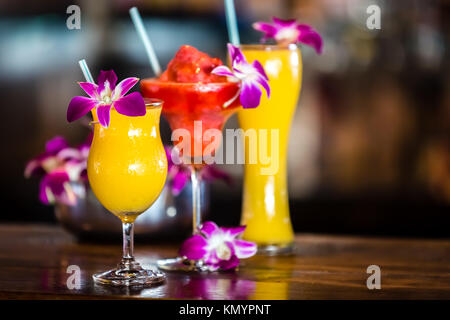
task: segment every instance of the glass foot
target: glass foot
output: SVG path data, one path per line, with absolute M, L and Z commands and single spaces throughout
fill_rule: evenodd
M 120 263 L 117 268 L 104 272 L 93 275 L 93 279 L 95 283 L 104 285 L 119 286 L 150 286 L 158 284 L 164 282 L 165 278 L 164 274 L 157 270 L 153 271 L 154 270 L 143 269 L 138 262 L 134 262 Z
M 258 245 L 257 252 L 257 254 L 264 255 L 272 256 L 281 255 L 286 255 L 293 254 L 295 248 L 294 243 L 288 243 L 290 244 L 277 245 L 279 244 L 262 245 Z
M 207 266 L 203 264 L 203 261 L 199 260 L 190 260 L 186 258 L 182 257 L 175 258 L 159 260 L 157 260 L 157 267 L 165 271 L 172 271 L 193 272 L 212 272 Z

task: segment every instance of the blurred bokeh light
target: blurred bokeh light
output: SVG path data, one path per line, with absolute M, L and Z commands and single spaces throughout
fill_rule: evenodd
M 311 48 L 302 47 L 304 64 L 303 87 L 292 129 L 289 150 L 289 177 L 291 209 L 296 231 L 335 232 L 429 236 L 449 236 L 448 226 L 450 209 L 450 74 L 449 62 L 450 2 L 410 0 L 393 1 L 371 0 L 236 0 L 236 4 L 242 43 L 257 43 L 260 35 L 251 28 L 251 23 L 258 20 L 269 20 L 273 15 L 285 18 L 296 18 L 312 25 L 323 35 L 325 44 L 324 54 L 318 57 Z M 37 199 L 37 181 L 23 179 L 24 163 L 43 148 L 45 141 L 57 134 L 66 136 L 73 143 L 82 141 L 88 130 L 81 124 L 68 125 L 65 118 L 68 101 L 72 96 L 82 94 L 76 83 L 83 78 L 76 61 L 86 58 L 92 70 L 114 69 L 120 78 L 134 75 L 143 78 L 153 76 L 143 49 L 128 15 L 128 9 L 135 4 L 140 10 L 161 62 L 164 67 L 181 44 L 189 44 L 224 60 L 227 35 L 222 0 L 74 1 L 4 1 L 0 2 L 0 78 L 3 121 L 1 127 L 3 154 L 1 161 L 3 189 L 1 193 L 2 212 L 0 219 L 11 221 L 54 221 L 52 208 L 41 205 Z M 224 166 L 238 181 L 233 190 L 219 184 L 214 186 L 211 206 L 214 220 L 226 224 L 239 223 L 242 166 Z M 66 7 L 75 3 L 81 7 L 81 30 L 68 30 L 66 26 Z M 366 7 L 376 3 L 381 9 L 381 30 L 369 30 L 366 26 Z M 162 131 L 165 142 L 169 142 L 170 130 L 164 121 Z M 239 125 L 233 117 L 226 126 L 231 128 Z

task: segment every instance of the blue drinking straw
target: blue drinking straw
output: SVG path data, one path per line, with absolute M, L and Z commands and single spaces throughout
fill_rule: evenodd
M 141 17 L 137 8 L 133 6 L 129 11 L 131 18 L 139 36 L 143 43 L 150 62 L 150 64 L 156 76 L 160 76 L 161 72 L 161 68 L 156 55 L 153 47 L 148 35 L 146 31 Z
M 94 83 L 94 81 L 88 67 L 86 62 L 85 59 L 83 59 L 79 61 L 79 64 L 85 78 L 87 82 Z
M 240 43 L 238 28 L 235 9 L 234 6 L 234 1 L 232 0 L 225 0 L 225 9 L 227 26 L 229 38 L 230 42 L 237 47 Z

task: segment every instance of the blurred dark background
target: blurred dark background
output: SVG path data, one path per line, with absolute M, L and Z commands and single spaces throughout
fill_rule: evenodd
M 296 18 L 315 27 L 324 36 L 325 50 L 323 55 L 317 57 L 312 49 L 303 47 L 304 75 L 302 92 L 293 124 L 289 149 L 289 184 L 291 215 L 296 231 L 309 232 L 428 237 L 450 237 L 450 71 L 449 66 L 450 2 L 409 0 L 394 1 L 360 0 L 235 0 L 242 43 L 257 43 L 260 35 L 251 29 L 251 23 L 258 20 L 269 20 L 272 15 L 284 18 Z M 99 69 L 115 69 L 119 79 L 130 76 L 147 77 L 153 76 L 141 43 L 129 18 L 128 9 L 135 4 L 142 14 L 161 63 L 164 67 L 181 44 L 189 44 L 214 56 L 224 59 L 227 34 L 222 0 L 74 1 L 53 0 L 49 1 L 0 1 L 0 80 L 2 156 L 0 160 L 2 174 L 1 207 L 0 221 L 36 221 L 55 222 L 53 208 L 38 203 L 38 181 L 24 178 L 23 171 L 26 161 L 42 151 L 46 141 L 56 135 L 63 135 L 72 143 L 81 142 L 89 130 L 79 123 L 69 125 L 66 121 L 66 109 L 71 96 L 83 94 L 75 82 L 83 79 L 77 61 L 85 57 L 95 77 Z M 240 215 L 242 166 L 222 166 L 235 177 L 235 186 L 231 189 L 219 183 L 213 185 L 210 218 L 221 224 L 238 224 Z M 66 26 L 66 7 L 75 3 L 81 7 L 81 30 L 69 30 Z M 369 30 L 366 26 L 366 7 L 375 3 L 381 7 L 381 30 Z M 161 128 L 165 142 L 170 142 L 170 131 L 164 119 Z M 237 120 L 233 117 L 227 124 L 228 128 L 238 127 Z

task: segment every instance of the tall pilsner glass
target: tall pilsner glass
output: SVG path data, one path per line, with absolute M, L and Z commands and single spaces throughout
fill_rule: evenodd
M 116 268 L 93 276 L 95 283 L 120 286 L 143 285 L 158 283 L 164 280 L 163 274 L 157 271 L 143 269 L 133 256 L 133 224 L 136 218 L 150 207 L 159 196 L 164 186 L 167 174 L 167 160 L 160 136 L 159 125 L 162 101 L 158 100 L 146 100 L 146 115 L 138 117 L 130 117 L 119 114 L 114 108 L 111 109 L 110 124 L 108 128 L 102 127 L 97 121 L 97 114 L 93 111 L 94 123 L 94 136 L 88 159 L 88 177 L 91 188 L 102 205 L 123 222 L 123 258 Z
M 257 160 L 250 164 L 249 153 L 253 147 L 247 143 L 245 150 L 246 155 L 243 192 L 242 224 L 247 226 L 242 238 L 258 243 L 258 252 L 270 254 L 282 253 L 291 251 L 294 240 L 294 235 L 289 212 L 287 181 L 287 154 L 289 133 L 293 116 L 297 103 L 301 87 L 302 73 L 302 66 L 301 53 L 298 47 L 293 44 L 288 46 L 270 45 L 244 45 L 240 47 L 249 63 L 258 60 L 263 66 L 268 77 L 271 90 L 270 100 L 263 94 L 261 103 L 257 108 L 238 111 L 238 118 L 242 130 L 255 129 L 257 138 Z M 275 144 L 277 137 L 270 134 L 273 129 L 278 130 L 278 151 Z M 267 130 L 267 142 L 264 141 L 261 130 Z M 266 159 L 260 157 L 263 153 L 261 148 L 267 148 Z M 255 141 L 251 144 L 256 147 Z

